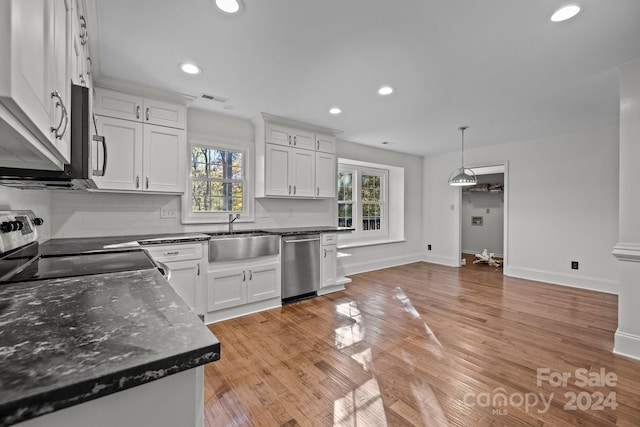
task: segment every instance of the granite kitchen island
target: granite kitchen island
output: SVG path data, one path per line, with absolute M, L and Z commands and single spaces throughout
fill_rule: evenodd
M 220 342 L 184 303 L 156 268 L 143 270 L 4 284 L 0 286 L 0 426 L 20 425 L 25 427 L 143 425 L 166 426 L 197 426 L 202 424 L 203 364 L 220 359 Z

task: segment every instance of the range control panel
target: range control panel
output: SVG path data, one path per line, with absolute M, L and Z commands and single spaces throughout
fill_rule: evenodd
M 37 234 L 36 227 L 44 223 L 43 219 L 36 217 L 32 211 L 0 211 L 0 254 L 4 253 L 23 246 L 37 240 Z

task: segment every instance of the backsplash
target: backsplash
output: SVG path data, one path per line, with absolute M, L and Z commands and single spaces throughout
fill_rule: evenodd
M 164 208 L 180 212 L 180 196 L 106 193 L 92 193 L 56 191 L 51 193 L 51 237 L 57 238 L 143 234 L 158 234 L 178 232 L 195 232 L 218 231 L 226 229 L 227 224 L 182 225 L 179 218 L 165 219 L 160 217 L 160 210 Z M 329 226 L 336 225 L 336 211 L 335 200 L 255 199 L 255 222 L 245 222 L 239 221 L 234 224 L 236 230 L 267 228 L 309 226 Z

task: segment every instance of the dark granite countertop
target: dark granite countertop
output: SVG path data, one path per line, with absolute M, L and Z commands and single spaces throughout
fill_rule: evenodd
M 201 233 L 174 233 L 172 234 L 113 236 L 78 238 L 61 238 L 51 239 L 40 244 L 39 249 L 41 254 L 46 255 L 55 255 L 72 254 L 110 250 L 120 250 L 128 244 L 133 247 L 157 244 L 173 244 L 203 241 L 209 240 L 210 235 Z
M 120 391 L 220 359 L 220 343 L 187 306 L 156 269 L 5 284 L 0 285 L 0 426 L 8 426 L 41 415 Z
M 352 232 L 353 228 L 329 226 L 312 226 L 308 227 L 274 228 L 245 230 L 236 230 L 230 233 L 225 231 L 206 233 L 178 233 L 154 235 L 133 235 L 78 238 L 61 238 L 51 239 L 40 244 L 40 254 L 45 255 L 59 255 L 114 250 L 120 250 L 128 246 L 133 247 L 161 244 L 175 244 L 209 240 L 211 235 L 220 236 L 252 232 L 260 232 L 283 235 L 290 235 L 312 233 L 347 232 Z
M 287 235 L 291 235 L 313 233 L 330 233 L 335 232 L 339 233 L 344 232 L 350 232 L 356 230 L 353 228 L 344 227 L 328 226 L 317 226 L 315 227 L 292 227 L 288 228 L 268 229 L 262 230 L 264 231 L 276 234 Z

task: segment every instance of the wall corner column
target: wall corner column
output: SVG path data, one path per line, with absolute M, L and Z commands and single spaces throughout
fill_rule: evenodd
M 640 359 L 640 294 L 640 227 L 637 222 L 640 217 L 640 193 L 637 189 L 640 180 L 640 60 L 620 66 L 620 123 L 619 206 L 619 235 L 618 242 L 613 250 L 613 255 L 619 260 L 620 270 L 618 300 L 618 329 L 615 335 L 614 353 Z

